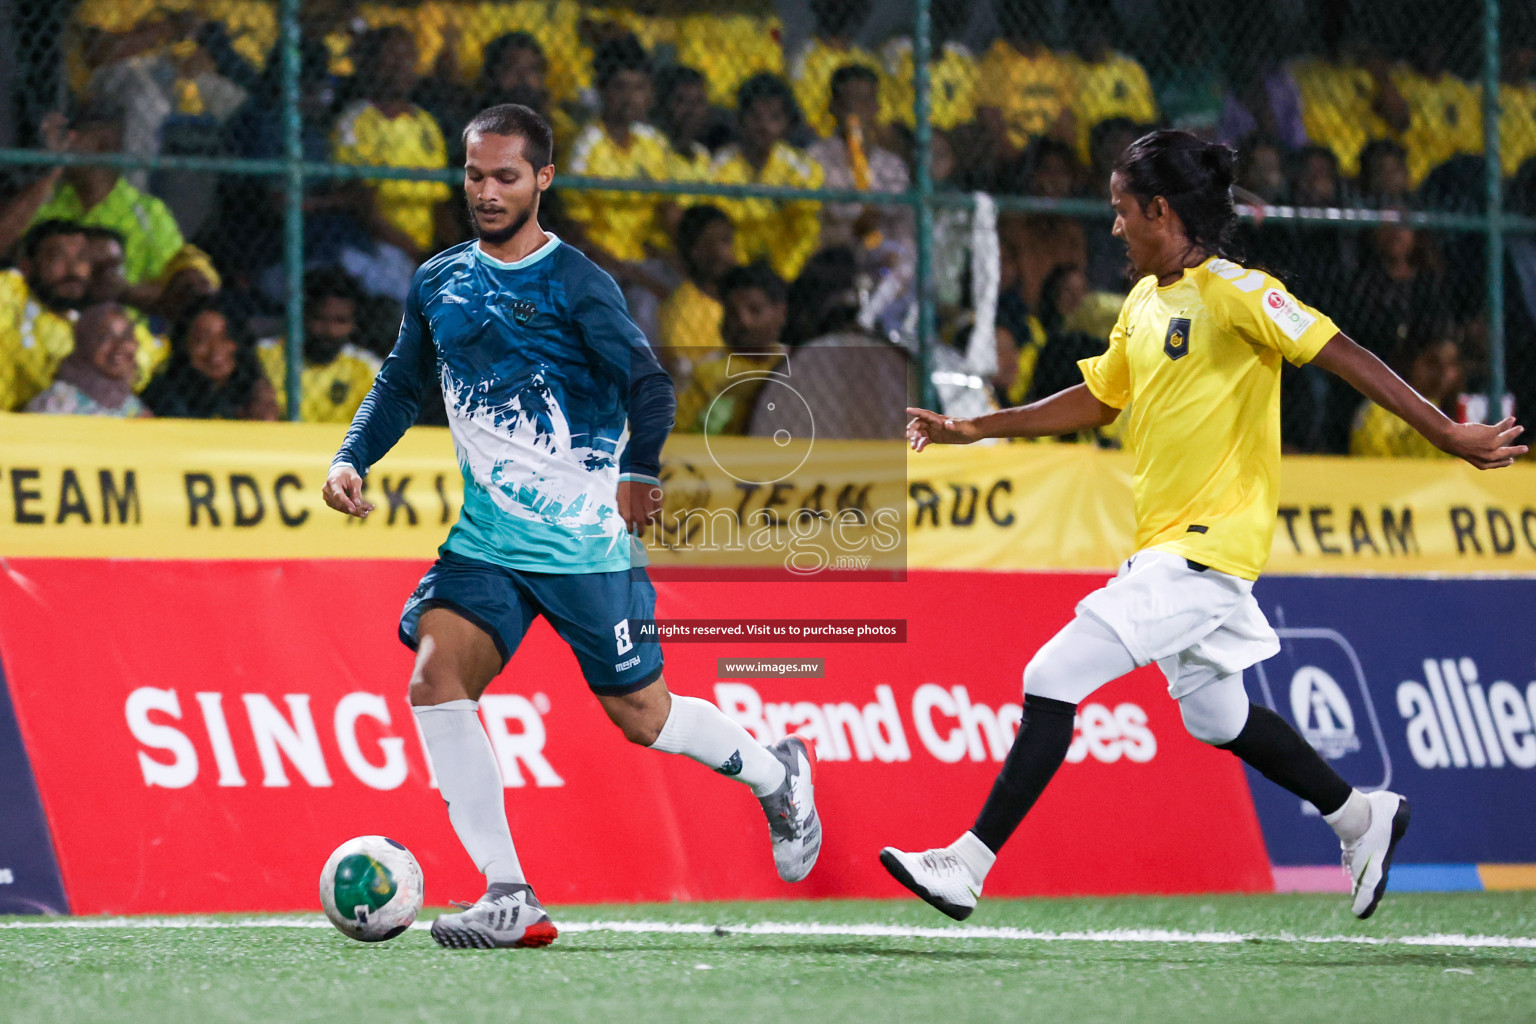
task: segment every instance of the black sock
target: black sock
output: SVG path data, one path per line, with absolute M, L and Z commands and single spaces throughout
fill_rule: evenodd
M 1343 807 L 1353 789 L 1283 718 L 1267 707 L 1252 703 L 1246 724 L 1235 739 L 1218 747 L 1231 751 L 1270 780 L 1312 804 L 1325 816 Z
M 1072 741 L 1076 707 L 1072 703 L 1033 695 L 1026 695 L 1018 734 L 989 795 L 971 831 L 995 854 L 1014 832 L 1064 760 Z

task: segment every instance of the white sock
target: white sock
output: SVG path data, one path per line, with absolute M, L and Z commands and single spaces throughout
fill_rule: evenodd
M 758 798 L 772 794 L 786 780 L 783 764 L 744 729 L 709 702 L 701 699 L 673 694 L 668 718 L 651 749 L 684 755 L 722 774 L 747 784 Z
M 436 705 L 413 707 L 452 824 L 464 848 L 489 883 L 526 882 L 509 832 L 502 780 L 491 745 L 478 717 L 476 701 L 461 699 Z
M 967 831 L 947 847 L 967 867 L 976 886 L 980 888 L 987 874 L 995 862 L 996 856 L 973 832 Z
M 1365 834 L 1371 824 L 1371 808 L 1368 797 L 1357 789 L 1354 789 L 1344 804 L 1333 813 L 1322 816 L 1345 844 L 1355 843 Z

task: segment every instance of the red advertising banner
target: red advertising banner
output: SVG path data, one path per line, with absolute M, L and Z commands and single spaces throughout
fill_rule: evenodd
M 71 907 L 77 914 L 312 909 L 320 867 L 333 847 L 356 834 L 385 833 L 410 846 L 425 868 L 429 903 L 477 897 L 481 882 L 452 832 L 404 697 L 412 656 L 395 638 L 395 619 L 426 565 L 409 561 L 179 561 L 9 558 L 0 574 L 0 655 L 54 840 Z M 819 865 L 806 882 L 790 887 L 775 877 L 762 813 L 745 788 L 684 759 L 627 745 L 586 690 L 573 657 L 544 623 L 537 624 L 480 707 L 503 771 L 510 822 L 526 869 L 545 903 L 899 895 L 876 859 L 883 844 L 919 848 L 946 843 L 972 822 L 1018 726 L 1021 671 L 1031 653 L 1070 617 L 1076 600 L 1102 581 L 1102 575 L 915 571 L 905 581 L 838 584 L 667 582 L 658 584 L 658 620 L 831 621 L 904 622 L 904 641 L 737 639 L 664 645 L 671 689 L 712 699 L 765 742 L 797 728 L 814 736 L 820 758 L 816 788 L 826 836 Z M 986 887 L 996 895 L 1269 891 L 1273 881 L 1240 763 L 1187 737 L 1156 670 L 1141 670 L 1085 701 L 1069 762 L 1000 860 Z M 819 659 L 819 678 L 725 678 L 724 659 Z

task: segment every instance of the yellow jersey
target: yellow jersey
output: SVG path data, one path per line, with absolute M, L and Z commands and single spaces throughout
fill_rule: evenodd
M 723 306 L 720 301 L 705 293 L 690 280 L 685 280 L 660 307 L 658 314 L 659 338 L 661 346 L 686 350 L 683 355 L 690 358 L 714 350 L 723 350 L 725 346 L 721 333 Z
M 72 15 L 72 30 L 66 48 L 70 83 L 77 93 L 85 91 L 90 75 L 79 46 L 79 29 L 93 29 L 112 34 L 125 33 L 160 20 L 168 14 L 188 12 L 207 20 L 222 23 L 236 52 L 258 70 L 264 69 L 268 57 L 278 38 L 277 5 L 271 0 L 81 0 Z M 189 56 L 197 47 L 190 40 L 143 51 L 140 56 L 154 56 L 168 51 L 178 56 Z
M 767 376 L 783 359 L 783 355 L 747 356 L 723 354 L 703 361 L 694 367 L 689 384 L 678 393 L 675 430 L 680 433 L 703 433 L 711 436 L 743 434 L 749 426 L 758 395 Z
M 930 64 L 930 118 L 933 126 L 947 131 L 974 120 L 978 83 L 978 64 L 970 50 L 958 42 L 945 42 Z M 889 42 L 882 50 L 888 78 L 882 87 L 882 111 L 889 110 L 890 119 L 911 127 L 915 125 L 915 102 L 913 46 L 911 38 L 901 37 Z
M 666 197 L 642 192 L 569 190 L 561 194 L 571 218 L 584 226 L 590 239 L 614 257 L 627 262 L 637 262 L 647 257 L 645 243 L 655 225 L 657 206 Z M 638 122 L 631 125 L 628 147 L 620 147 L 601 124 L 590 124 L 579 133 L 571 148 L 566 167 L 573 174 L 619 179 L 666 181 L 669 176 L 671 146 L 664 135 L 652 126 Z
M 779 276 L 787 282 L 795 279 L 820 242 L 820 202 L 805 200 L 784 201 L 755 199 L 718 199 L 717 204 L 731 218 L 735 227 L 735 248 L 738 261 L 744 265 L 765 257 Z M 752 184 L 813 189 L 822 187 L 826 173 L 815 159 L 783 142 L 777 143 L 759 172 L 734 145 L 727 147 L 717 155 L 712 170 L 713 181 L 722 184 Z
M 367 351 L 348 343 L 331 363 L 317 366 L 306 363 L 300 375 L 300 418 L 303 422 L 349 424 L 370 389 L 381 366 L 380 360 Z M 287 417 L 286 368 L 285 339 L 273 338 L 258 343 L 257 352 L 265 373 L 276 393 L 280 415 Z
M 73 318 L 50 311 L 33 293 L 19 269 L 0 270 L 0 411 L 18 410 L 50 385 L 59 363 L 74 350 Z
M 1144 68 L 1133 58 L 1120 52 L 1110 52 L 1105 60 L 1091 63 L 1074 57 L 1068 60 L 1075 82 L 1075 106 L 1077 117 L 1077 144 L 1079 161 L 1086 167 L 1091 164 L 1090 137 L 1093 127 L 1111 118 L 1125 117 L 1143 126 L 1158 121 L 1159 113 L 1153 90 Z
M 1020 150 L 1033 138 L 1050 134 L 1064 111 L 1072 109 L 1074 77 L 1068 62 L 1053 52 L 1045 50 L 1034 56 L 1024 55 L 1004 40 L 998 39 L 982 59 L 978 72 L 979 88 L 977 98 L 977 107 L 992 107 L 1000 110 L 1006 125 L 1010 144 Z
M 677 63 L 697 70 L 705 76 L 707 93 L 711 104 L 729 109 L 735 109 L 739 87 L 748 79 L 763 72 L 783 76 L 785 69 L 782 47 L 782 24 L 778 16 L 741 13 L 697 13 L 683 16 L 677 23 L 676 45 Z
M 835 129 L 835 121 L 829 109 L 831 79 L 834 72 L 845 65 L 860 65 L 872 71 L 880 78 L 879 92 L 882 98 L 881 117 L 887 119 L 890 90 L 884 81 L 884 68 L 876 56 L 861 47 L 835 48 L 816 38 L 811 38 L 792 61 L 790 76 L 793 94 L 807 123 L 819 136 L 830 137 Z
M 1164 288 L 1152 276 L 1142 278 L 1127 297 L 1104 354 L 1079 362 L 1089 391 L 1103 403 L 1126 411 L 1124 434 L 1136 457 L 1134 485 L 1138 549 L 1162 549 L 1244 579 L 1256 579 L 1270 556 L 1277 511 L 1281 442 L 1279 411 L 1282 358 L 1300 365 L 1309 361 L 1338 333 L 1331 319 L 1295 300 L 1273 276 L 1213 257 Z
M 1338 65 L 1317 57 L 1309 57 L 1292 62 L 1290 69 L 1301 99 L 1303 125 L 1310 141 L 1331 149 L 1339 163 L 1341 173 L 1346 177 L 1358 176 L 1361 151 L 1368 142 L 1390 137 L 1392 133 L 1385 121 L 1373 108 L 1378 95 L 1375 83 L 1369 71 L 1356 65 Z
M 1500 120 L 1500 154 L 1502 171 L 1505 176 L 1513 176 L 1525 162 L 1536 156 L 1536 84 L 1515 85 L 1503 84 L 1500 90 L 1501 115 Z
M 1354 456 L 1376 457 L 1449 458 L 1447 454 L 1434 446 L 1431 442 L 1398 417 L 1386 409 L 1371 402 L 1365 402 L 1357 414 L 1350 435 L 1350 454 Z
M 129 309 L 129 316 L 133 324 L 133 330 L 137 345 L 135 356 L 137 370 L 133 388 L 134 392 L 141 392 L 168 358 L 170 353 L 169 341 L 166 337 L 154 334 L 141 314 L 137 310 Z
M 397 118 L 387 118 L 378 107 L 367 101 L 359 101 L 343 112 L 332 134 L 333 159 L 342 164 L 405 167 L 444 168 L 448 162 L 445 141 L 434 117 L 415 105 Z M 435 232 L 434 208 L 452 195 L 449 185 L 439 181 L 389 180 L 369 180 L 383 217 L 410 237 L 421 250 L 430 248 Z
M 1433 80 L 1406 67 L 1393 70 L 1392 79 L 1409 107 L 1409 128 L 1398 137 L 1406 152 L 1411 187 L 1417 189 L 1432 170 L 1452 157 L 1461 154 L 1480 154 L 1483 150 L 1483 122 L 1481 106 L 1481 88 L 1447 73 Z

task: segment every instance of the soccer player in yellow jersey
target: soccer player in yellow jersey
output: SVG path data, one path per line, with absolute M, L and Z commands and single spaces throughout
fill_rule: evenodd
M 1282 360 L 1316 364 L 1338 375 L 1446 451 L 1484 469 L 1506 466 L 1525 451 L 1512 417 L 1496 425 L 1454 423 L 1317 311 L 1297 302 L 1276 279 L 1231 259 L 1233 162 L 1232 150 L 1179 131 L 1159 131 L 1139 139 L 1121 156 L 1111 177 L 1114 230 L 1142 277 L 1126 300 L 1106 353 L 1080 362 L 1085 382 L 1028 406 L 962 420 L 915 408 L 906 435 L 915 452 L 933 443 L 967 444 L 987 437 L 1048 437 L 1106 425 L 1120 416 L 1137 459 L 1134 483 L 1138 550 L 1107 585 L 1080 601 L 1076 618 L 1037 652 L 1024 671 L 1024 712 L 1016 740 L 974 826 L 949 846 L 915 854 L 886 847 L 880 859 L 898 880 L 947 915 L 961 920 L 970 914 L 996 856 L 1067 756 L 1077 704 L 1104 684 L 1153 661 L 1163 670 L 1191 735 L 1238 756 L 1268 778 L 1315 806 L 1339 836 L 1353 885 L 1352 912 L 1368 918 L 1385 890 L 1390 859 L 1408 824 L 1408 801 L 1386 790 L 1367 795 L 1350 787 L 1282 717 L 1246 697 L 1241 672 L 1280 651 L 1277 637 L 1250 592 L 1270 553 L 1276 518 L 1280 451 L 1279 401 Z

